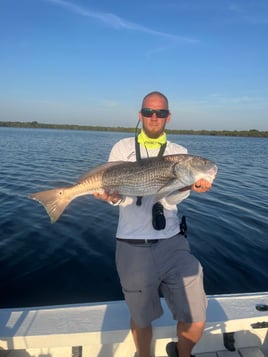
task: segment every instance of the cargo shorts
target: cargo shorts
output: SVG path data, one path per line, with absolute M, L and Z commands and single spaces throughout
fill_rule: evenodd
M 116 242 L 116 265 L 125 299 L 129 309 L 132 318 L 138 327 L 147 327 L 154 320 L 160 317 L 163 313 L 160 297 L 162 293 L 175 321 L 191 323 L 194 322 L 205 321 L 206 317 L 207 300 L 203 285 L 203 270 L 201 264 L 192 254 L 191 255 L 188 240 L 179 234 L 171 238 L 159 240 L 157 243 L 151 243 L 131 244 L 121 240 Z

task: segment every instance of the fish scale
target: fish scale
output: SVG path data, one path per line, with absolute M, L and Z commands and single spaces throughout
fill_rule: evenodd
M 127 162 L 125 166 L 123 164 L 118 167 L 117 166 L 109 168 L 104 173 L 102 179 L 102 184 L 104 188 L 113 190 L 125 195 L 131 195 L 134 189 L 136 193 L 144 195 L 149 193 L 154 194 L 160 188 L 167 183 L 167 180 L 171 180 L 176 178 L 173 169 L 174 163 L 156 159 L 158 158 L 151 158 L 150 160 L 143 162 L 143 160 L 135 162 L 135 165 L 131 166 Z

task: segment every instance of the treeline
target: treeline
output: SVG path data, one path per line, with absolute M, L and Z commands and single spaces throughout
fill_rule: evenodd
M 0 127 L 6 127 L 27 128 L 52 129 L 74 130 L 100 131 L 128 132 L 132 132 L 136 130 L 134 128 L 114 127 L 92 126 L 85 126 L 74 124 L 56 124 L 38 123 L 37 121 L 29 122 L 10 122 L 0 121 Z
M 255 129 L 252 129 L 247 131 L 245 130 L 241 131 L 235 130 L 231 131 L 227 130 L 222 130 L 220 131 L 214 130 L 208 131 L 210 130 L 166 130 L 167 132 L 175 134 L 194 135 L 200 135 L 221 136 L 225 136 L 246 137 L 268 137 L 268 131 L 259 131 Z
M 135 128 L 119 127 L 90 126 L 85 126 L 73 124 L 54 124 L 38 123 L 37 121 L 27 122 L 16 122 L 0 121 L 0 127 L 30 128 L 53 129 L 76 130 L 100 131 L 119 132 L 135 132 Z M 239 131 L 237 130 L 186 130 L 166 129 L 167 133 L 171 134 L 192 135 L 199 135 L 222 136 L 226 136 L 249 137 L 268 137 L 268 131 L 260 131 L 255 129 Z

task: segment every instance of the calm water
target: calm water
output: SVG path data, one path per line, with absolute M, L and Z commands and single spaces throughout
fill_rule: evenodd
M 111 147 L 117 140 L 130 134 L 120 133 L 0 128 L 1 159 L 0 194 L 0 307 L 26 306 L 101 301 L 122 299 L 121 291 L 114 263 L 115 233 L 118 213 L 117 208 L 96 200 L 89 196 L 79 198 L 71 204 L 57 223 L 52 226 L 43 207 L 36 202 L 27 198 L 29 193 L 75 183 L 80 175 L 97 165 L 106 161 Z M 268 291 L 268 163 L 268 139 L 201 136 L 187 136 L 171 135 L 170 139 L 187 147 L 190 153 L 204 156 L 217 162 L 220 171 L 213 188 L 209 193 L 203 194 L 192 193 L 190 198 L 180 205 L 180 215 L 186 214 L 188 223 L 188 237 L 193 251 L 203 265 L 205 274 L 205 287 L 207 294 L 213 294 L 264 291 Z

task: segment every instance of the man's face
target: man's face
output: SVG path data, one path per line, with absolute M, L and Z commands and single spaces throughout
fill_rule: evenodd
M 145 132 L 148 137 L 153 138 L 157 138 L 162 135 L 165 129 L 165 125 L 170 121 L 171 114 L 170 113 L 164 118 L 157 117 L 156 113 L 155 113 L 150 117 L 143 116 L 141 112 L 139 112 L 139 119 L 142 123 L 144 132 Z M 143 108 L 149 108 L 155 110 L 164 109 L 168 109 L 167 104 L 165 100 L 162 96 L 156 95 L 152 95 L 145 99 L 143 103 Z

